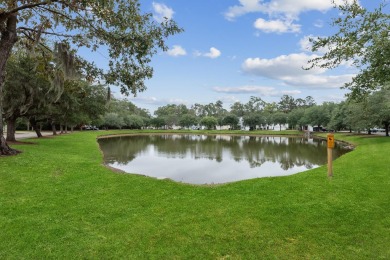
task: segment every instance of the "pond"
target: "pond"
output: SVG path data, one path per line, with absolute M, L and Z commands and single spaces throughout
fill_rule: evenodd
M 326 140 L 322 139 L 297 137 L 261 136 L 200 135 L 170 134 L 161 134 L 157 135 L 136 135 L 105 138 L 99 139 L 100 147 L 104 155 L 105 164 L 128 173 L 134 173 L 162 179 L 168 178 L 175 181 L 193 184 L 215 184 L 231 182 L 253 178 L 290 175 L 320 166 L 327 163 L 327 155 Z M 343 144 L 337 143 L 333 151 L 334 159 L 349 151 Z

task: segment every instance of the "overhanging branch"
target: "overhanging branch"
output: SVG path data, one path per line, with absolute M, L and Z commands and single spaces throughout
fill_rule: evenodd
M 28 4 L 17 7 L 6 12 L 4 12 L 0 13 L 0 16 L 7 16 L 13 13 L 16 13 L 22 10 L 33 8 L 39 6 L 46 5 L 55 2 L 61 2 L 58 0 L 53 0 L 51 1 L 45 1 L 37 3 Z
M 38 33 L 40 33 L 44 34 L 57 36 L 62 37 L 71 38 L 76 36 L 77 35 L 65 34 L 57 33 L 53 32 L 41 31 L 39 30 L 26 27 L 20 27 L 16 30 L 21 31 L 30 31 Z

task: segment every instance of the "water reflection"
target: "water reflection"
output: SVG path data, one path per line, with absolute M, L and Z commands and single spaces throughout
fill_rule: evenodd
M 170 178 L 177 181 L 197 184 L 216 183 L 221 183 L 260 177 L 289 175 L 326 164 L 326 141 L 322 139 L 309 139 L 302 137 L 297 138 L 287 137 L 234 136 L 220 135 L 209 136 L 205 135 L 167 135 L 150 135 L 128 136 L 100 139 L 99 143 L 104 155 L 105 163 L 111 166 L 130 173 L 136 173 L 159 178 Z M 333 157 L 336 158 L 347 152 L 341 145 L 336 144 Z

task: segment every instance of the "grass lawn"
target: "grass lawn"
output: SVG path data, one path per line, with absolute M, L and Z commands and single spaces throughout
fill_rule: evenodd
M 356 149 L 334 161 L 334 177 L 328 180 L 326 166 L 287 177 L 254 179 L 217 186 L 198 186 L 182 184 L 167 180 L 158 180 L 137 175 L 115 173 L 102 165 L 102 155 L 96 141 L 97 135 L 109 133 L 104 131 L 94 132 L 82 132 L 41 139 L 30 139 L 34 144 L 12 146 L 24 152 L 14 157 L 0 157 L 0 259 L 73 259 L 77 258 L 90 259 L 114 258 L 139 259 L 390 259 L 390 138 L 382 137 L 351 136 L 336 134 L 336 138 L 356 144 Z

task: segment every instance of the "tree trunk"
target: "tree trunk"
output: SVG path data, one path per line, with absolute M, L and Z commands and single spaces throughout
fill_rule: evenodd
M 386 136 L 389 136 L 389 130 L 390 122 L 388 122 L 384 124 L 385 128 Z
M 60 134 L 63 134 L 64 132 L 64 128 L 62 124 L 60 124 Z
M 44 135 L 42 135 L 40 127 L 38 127 L 37 123 L 35 119 L 36 118 L 31 117 L 29 120 L 29 122 L 36 133 L 38 138 L 44 137 L 42 136 Z
M 0 18 L 0 24 L 2 25 L 6 24 L 6 27 L 0 27 L 0 89 L 0 155 L 11 155 L 16 154 L 20 151 L 18 151 L 9 147 L 4 137 L 3 112 L 3 100 L 4 94 L 3 85 L 5 78 L 5 70 L 7 61 L 10 56 L 13 47 L 17 40 L 17 34 L 16 30 L 17 20 L 17 13 L 13 13 L 6 16 Z
M 43 136 L 41 132 L 41 130 L 38 126 L 37 128 L 34 128 L 34 129 L 36 133 L 38 138 L 42 138 Z
M 21 152 L 8 146 L 6 140 L 3 135 L 1 136 L 0 137 L 0 155 L 15 155 L 19 153 Z
M 7 134 L 6 141 L 9 142 L 15 142 L 16 140 L 15 136 L 16 126 L 16 117 L 15 117 L 11 116 L 13 117 L 8 118 L 7 123 Z
M 57 135 L 57 130 L 56 129 L 55 122 L 51 122 L 53 123 L 50 125 L 52 125 L 52 129 L 53 135 Z

